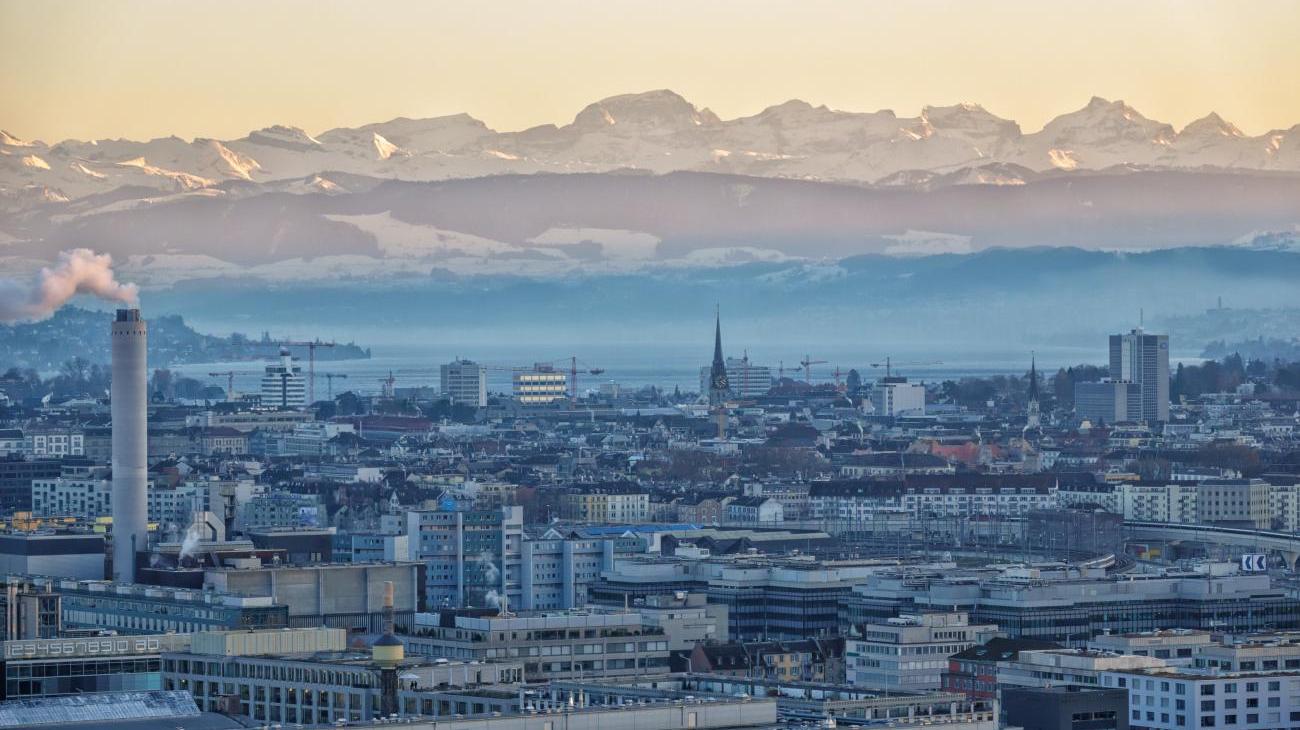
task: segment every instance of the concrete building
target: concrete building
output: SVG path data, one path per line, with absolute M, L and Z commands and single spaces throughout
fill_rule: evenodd
M 1238 574 L 1234 566 L 1212 565 L 1197 571 L 1170 571 L 1156 575 L 1083 575 L 1074 570 L 1052 574 L 1048 568 L 1013 568 L 982 575 L 962 574 L 951 571 L 929 573 L 894 571 L 865 576 L 842 601 L 841 612 L 845 622 L 859 623 L 921 610 L 929 606 L 957 606 L 968 612 L 973 622 L 996 624 L 1007 637 L 1039 639 L 1077 647 L 1104 633 L 1130 633 L 1175 628 L 1240 632 L 1300 628 L 1300 605 L 1265 574 Z
M 949 657 L 992 638 L 997 631 L 997 626 L 989 624 L 971 624 L 965 612 L 909 614 L 856 627 L 858 635 L 850 635 L 846 640 L 846 682 L 854 685 L 880 688 L 912 690 L 940 689 L 943 672 L 949 667 Z
M 410 627 L 418 604 L 418 575 L 421 565 L 410 562 L 303 565 L 263 565 L 251 558 L 242 568 L 208 568 L 204 575 L 204 587 L 222 594 L 253 598 L 262 597 L 287 607 L 287 626 L 292 627 L 326 626 L 368 633 L 379 633 L 382 629 L 382 610 L 386 582 L 393 582 L 395 591 L 395 620 L 399 627 Z
M 29 428 L 22 432 L 22 453 L 30 458 L 57 458 L 86 456 L 84 431 L 79 428 L 40 426 Z
M 487 406 L 487 369 L 477 363 L 467 360 L 457 360 L 440 366 L 440 392 L 451 399 L 452 403 L 481 408 Z
M 163 655 L 163 687 L 190 692 L 201 709 L 224 712 L 261 724 L 320 725 L 379 722 L 382 716 L 382 672 L 368 650 L 350 649 L 348 633 L 341 629 L 303 628 L 289 631 L 205 632 L 195 634 L 189 650 L 169 651 Z M 408 718 L 496 717 L 520 712 L 522 669 L 518 663 L 471 664 L 425 658 L 401 659 L 396 712 Z
M 1075 382 L 1074 392 L 1075 416 L 1081 420 L 1086 420 L 1095 425 L 1137 422 L 1143 420 L 1141 385 L 1134 382 L 1110 379 L 1097 382 Z
M 628 677 L 669 672 L 670 631 L 686 625 L 681 623 L 650 625 L 636 612 L 586 610 L 567 612 L 546 612 L 507 616 L 482 616 L 451 611 L 417 615 L 415 630 L 404 638 L 408 655 L 438 657 L 462 661 L 517 661 L 523 663 L 525 681 L 534 681 L 588 677 Z
M 875 415 L 893 418 L 901 416 L 919 416 L 925 414 L 925 387 L 918 383 L 910 383 L 905 376 L 887 376 L 876 381 L 872 388 L 870 398 L 875 410 Z
M 566 373 L 548 364 L 538 363 L 531 369 L 516 370 L 513 374 L 513 392 L 515 400 L 519 405 L 527 407 L 548 406 L 564 400 L 568 397 L 568 379 Z
M 525 538 L 521 544 L 519 580 L 519 600 L 512 604 L 520 610 L 546 610 L 579 608 L 588 604 L 590 587 L 599 580 L 601 573 L 614 567 L 615 560 L 621 556 L 645 553 L 649 545 L 643 537 L 627 537 L 587 538 L 575 535 L 566 535 L 559 530 L 550 529 L 537 538 Z M 512 592 L 507 584 L 507 594 Z
M 60 595 L 65 629 L 111 630 L 123 635 L 162 633 L 187 633 L 215 629 L 280 628 L 288 626 L 288 608 L 266 596 L 242 596 L 219 592 L 119 584 L 103 581 L 40 577 L 16 578 L 11 576 L 6 582 L 28 592 L 51 591 Z
M 1088 641 L 1087 648 L 1096 651 L 1139 656 L 1148 656 L 1163 660 L 1171 666 L 1193 666 L 1202 650 L 1214 645 L 1213 636 L 1209 631 L 1185 629 L 1170 629 L 1120 634 L 1103 634 Z
M 298 409 L 307 406 L 307 383 L 300 366 L 296 365 L 288 349 L 281 348 L 278 362 L 267 365 L 260 386 L 261 403 L 263 407 L 279 409 Z
M 435 609 L 497 605 L 504 596 L 511 606 L 520 604 L 520 559 L 523 534 L 523 512 L 521 507 L 511 506 L 490 510 L 458 510 L 453 503 L 445 505 L 448 509 L 426 510 L 411 510 L 405 513 L 403 532 L 408 540 L 410 559 L 419 561 L 424 569 L 425 605 Z
M 1141 406 L 1141 420 L 1150 423 L 1169 421 L 1169 392 L 1170 380 L 1168 335 L 1149 334 L 1140 329 L 1135 329 L 1126 334 L 1111 335 L 1109 345 L 1110 380 L 1131 382 L 1138 386 Z
M 87 533 L 63 533 L 42 532 L 0 534 L 0 575 L 44 575 L 80 579 L 101 580 L 105 575 L 105 541 L 102 535 Z
M 746 358 L 729 357 L 724 360 L 730 395 L 737 398 L 750 399 L 765 396 L 772 387 L 773 379 L 772 370 L 769 366 L 754 364 Z M 708 393 L 711 381 L 712 365 L 707 365 L 700 368 L 700 393 Z
M 1273 516 L 1270 510 L 1270 484 L 1261 479 L 1242 480 L 1206 480 L 1197 484 L 1197 522 L 1253 529 L 1270 529 Z

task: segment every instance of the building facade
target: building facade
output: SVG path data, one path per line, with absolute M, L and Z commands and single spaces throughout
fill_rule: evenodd
M 457 360 L 440 366 L 440 392 L 451 399 L 453 404 L 460 404 L 478 408 L 487 407 L 487 369 L 477 363 L 467 360 Z

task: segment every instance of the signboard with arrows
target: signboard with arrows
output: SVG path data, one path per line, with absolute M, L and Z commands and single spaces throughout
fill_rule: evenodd
M 1267 568 L 1267 554 L 1242 554 L 1240 560 L 1240 569 L 1244 572 L 1264 572 Z

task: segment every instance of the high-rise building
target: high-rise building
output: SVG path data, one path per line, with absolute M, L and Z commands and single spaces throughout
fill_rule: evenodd
M 925 386 L 918 383 L 909 383 L 907 377 L 897 376 L 887 376 L 877 381 L 872 388 L 871 399 L 876 415 L 889 417 L 906 416 L 920 416 L 925 414 Z
M 443 364 L 440 369 L 440 392 L 450 398 L 453 403 L 479 408 L 487 406 L 487 385 L 486 368 L 469 360 L 459 359 L 450 363 Z
M 773 380 L 771 367 L 753 363 L 745 358 L 725 358 L 724 367 L 728 382 L 730 395 L 744 399 L 765 396 L 772 387 Z M 713 366 L 702 366 L 700 373 L 700 392 L 709 393 Z
M 147 509 L 147 326 L 138 309 L 118 309 L 111 328 L 112 356 L 111 408 L 112 454 L 113 576 L 119 582 L 134 583 L 136 553 L 148 548 Z
M 567 375 L 548 364 L 538 363 L 531 369 L 516 370 L 513 375 L 513 390 L 516 401 L 522 406 L 544 406 L 551 405 L 568 397 Z
M 302 408 L 307 405 L 307 385 L 300 366 L 294 365 L 292 356 L 287 348 L 281 348 L 278 362 L 266 366 L 264 376 L 261 382 L 261 401 L 264 406 L 283 409 Z
M 1140 327 L 1125 334 L 1111 335 L 1109 339 L 1109 357 L 1110 379 L 1114 381 L 1128 381 L 1138 385 L 1141 405 L 1141 420 L 1149 422 L 1167 422 L 1169 415 L 1169 391 L 1170 381 L 1168 336 L 1145 333 Z

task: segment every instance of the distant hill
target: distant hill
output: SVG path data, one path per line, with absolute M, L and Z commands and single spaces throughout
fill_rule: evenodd
M 0 326 L 0 368 L 19 367 L 47 371 L 55 370 L 63 363 L 75 357 L 81 357 L 93 363 L 107 364 L 111 357 L 110 329 L 112 313 L 70 306 L 58 310 L 52 318 L 39 322 Z M 181 316 L 169 315 L 149 318 L 148 358 L 150 367 L 165 367 L 178 364 L 218 361 L 263 360 L 274 358 L 279 352 L 279 344 L 269 339 L 252 340 L 239 334 L 223 337 L 198 333 L 186 324 Z M 369 358 L 370 351 L 353 344 L 317 349 L 317 358 L 324 360 Z M 290 347 L 295 356 L 305 358 L 307 354 L 305 347 Z

